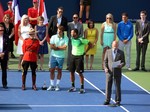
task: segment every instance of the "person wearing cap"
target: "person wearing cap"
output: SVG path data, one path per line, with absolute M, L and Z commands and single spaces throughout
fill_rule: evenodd
M 3 88 L 5 88 L 6 90 L 7 86 L 7 68 L 8 54 L 8 47 L 9 39 L 7 35 L 4 35 L 4 27 L 1 23 L 0 25 L 0 63 L 2 71 L 2 82 Z
M 13 24 L 14 20 L 14 14 L 12 8 L 12 1 L 8 1 L 7 4 L 8 8 L 5 12 L 4 10 L 4 15 L 7 14 L 10 16 L 10 22 L 12 22 Z
M 30 23 L 34 29 L 35 25 L 37 25 L 38 9 L 38 0 L 33 0 L 33 7 L 29 8 L 28 10 L 28 14 L 30 22 Z
M 29 33 L 29 38 L 25 39 L 23 42 L 22 50 L 24 55 L 23 54 L 22 65 L 23 69 L 22 76 L 22 90 L 25 90 L 26 88 L 25 84 L 26 80 L 26 77 L 29 66 L 30 66 L 32 75 L 32 89 L 36 91 L 37 90 L 36 85 L 36 76 L 37 60 L 37 56 L 40 44 L 39 45 L 39 40 L 35 37 L 35 33 L 38 33 L 32 28 L 31 27 L 28 33 Z

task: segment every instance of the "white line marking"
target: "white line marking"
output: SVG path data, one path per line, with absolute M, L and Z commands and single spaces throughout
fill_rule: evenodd
M 17 105 L 13 104 L 11 105 L 7 104 L 9 105 L 1 105 L 0 107 L 1 107 L 5 108 L 3 107 L 7 108 L 5 107 L 10 108 L 15 107 L 13 108 L 19 107 L 17 108 L 22 107 L 40 107 L 38 108 L 43 107 L 101 107 L 99 106 L 104 107 L 108 105 L 27 105 L 29 104 L 25 105 L 27 104 L 23 105 Z
M 101 93 L 105 96 L 105 93 L 101 90 L 88 80 L 85 78 L 83 79 L 92 86 Z M 125 108 L 126 107 L 120 106 L 121 108 L 127 112 L 131 112 Z M 114 103 L 115 101 L 115 99 L 114 101 L 112 97 L 111 99 Z M 79 75 L 76 71 L 75 73 L 78 75 Z
M 130 81 L 140 88 L 144 91 L 148 93 L 149 95 L 150 93 L 150 92 L 145 89 L 134 81 L 122 73 L 123 76 Z
M 96 107 L 103 106 L 105 105 L 28 105 L 31 107 Z

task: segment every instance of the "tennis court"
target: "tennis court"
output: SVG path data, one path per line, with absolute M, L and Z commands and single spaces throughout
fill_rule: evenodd
M 21 81 L 21 72 L 15 71 L 8 71 L 8 89 L 3 89 L 1 85 L 0 90 L 0 112 L 10 112 L 8 111 L 15 112 L 51 112 L 82 112 L 117 112 L 142 112 L 140 111 L 147 112 L 150 108 L 150 93 L 139 86 L 131 80 L 125 76 L 123 74 L 122 81 L 122 99 L 121 106 L 115 107 L 107 106 L 103 105 L 103 103 L 105 99 L 105 75 L 104 71 L 85 71 L 84 76 L 85 74 L 85 85 L 86 93 L 84 94 L 79 94 L 78 92 L 80 86 L 79 82 L 79 78 L 77 74 L 76 76 L 76 80 L 75 84 L 77 89 L 77 91 L 70 93 L 66 91 L 71 87 L 70 80 L 70 76 L 68 71 L 63 71 L 63 76 L 60 84 L 61 90 L 59 91 L 45 91 L 40 88 L 44 85 L 44 81 L 46 82 L 46 86 L 49 86 L 49 72 L 37 72 L 37 85 L 38 91 L 33 91 L 31 87 L 32 85 L 31 76 L 31 72 L 28 72 L 26 83 L 27 90 L 23 91 L 21 89 L 22 82 Z M 114 103 L 115 94 L 112 94 L 112 98 L 111 103 Z M 113 90 L 115 89 L 113 86 Z

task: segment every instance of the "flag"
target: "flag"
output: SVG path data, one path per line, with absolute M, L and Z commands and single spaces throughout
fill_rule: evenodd
M 4 21 L 3 20 L 4 12 L 1 2 L 0 3 L 0 22 Z
M 18 32 L 18 28 L 20 24 L 21 18 L 19 8 L 19 0 L 13 0 L 12 3 L 12 8 L 14 12 L 15 16 L 15 18 L 14 22 L 15 28 L 14 27 L 15 31 L 15 44 L 17 47 L 18 43 L 18 38 L 19 40 Z
M 39 0 L 39 9 L 38 7 L 39 13 L 38 11 L 39 15 L 40 16 L 44 17 L 44 23 L 43 24 L 48 26 L 48 20 L 46 10 L 45 4 L 44 0 Z M 50 40 L 49 36 L 48 35 L 47 38 L 48 39 L 46 39 L 49 44 Z
M 45 4 L 44 0 L 39 0 L 39 16 L 45 17 L 44 18 L 44 23 L 42 24 L 47 25 L 48 25 L 48 21 L 47 16 Z

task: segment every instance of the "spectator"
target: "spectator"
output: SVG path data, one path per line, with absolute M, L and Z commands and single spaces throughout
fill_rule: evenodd
M 119 49 L 123 51 L 124 51 L 124 47 L 126 51 L 126 66 L 128 70 L 132 70 L 130 66 L 131 54 L 131 40 L 133 36 L 133 25 L 128 19 L 128 14 L 126 13 L 122 13 L 122 21 L 118 24 L 117 33 L 119 40 Z
M 30 66 L 32 75 L 32 89 L 36 91 L 37 90 L 36 85 L 36 76 L 37 60 L 37 56 L 39 48 L 39 42 L 37 38 L 35 38 L 35 35 L 36 31 L 32 28 L 31 27 L 28 33 L 29 35 L 28 39 L 27 37 L 23 42 L 22 49 L 24 56 L 23 54 L 22 65 L 23 69 L 22 76 L 22 90 L 25 90 L 26 88 L 25 81 L 26 83 L 26 77 L 29 66 Z
M 93 45 L 91 49 L 86 53 L 86 69 L 88 69 L 92 70 L 93 68 L 94 55 L 96 54 L 97 48 L 98 35 L 98 31 L 96 27 L 95 29 L 95 25 L 93 21 L 89 21 L 87 26 L 89 27 L 85 30 L 84 35 L 84 37 L 89 40 L 92 44 Z M 88 68 L 88 67 L 89 55 L 90 57 L 90 68 Z M 89 46 L 86 46 L 86 50 L 88 47 Z
M 14 48 L 14 42 L 13 44 L 14 38 L 14 27 L 13 23 L 10 22 L 10 16 L 7 14 L 5 14 L 3 18 L 3 22 L 1 23 L 4 27 L 4 34 L 8 36 L 9 38 L 9 50 L 11 58 L 15 58 L 15 55 L 13 54 Z
M 69 71 L 70 69 L 70 77 L 72 86 L 68 91 L 68 92 L 72 92 L 76 91 L 75 84 L 75 71 L 79 74 L 81 87 L 79 93 L 81 94 L 85 93 L 84 84 L 84 74 L 83 76 L 84 68 L 84 55 L 89 49 L 90 47 L 91 49 L 92 44 L 88 41 L 90 40 L 84 39 L 83 38 L 78 36 L 78 31 L 77 29 L 73 29 L 72 31 L 71 29 L 71 36 L 72 48 L 72 52 L 70 64 Z M 89 47 L 88 47 L 87 51 L 84 52 L 84 48 L 86 44 L 87 45 L 88 43 Z
M 68 38 L 64 36 L 64 27 L 62 26 L 58 26 L 58 34 L 52 36 L 50 40 L 51 53 L 50 58 L 49 64 L 50 72 L 50 85 L 48 89 L 46 90 L 50 91 L 55 90 L 55 91 L 59 91 L 60 89 L 59 85 L 62 75 L 62 71 L 65 55 L 65 51 L 67 47 L 68 43 Z M 54 85 L 55 70 L 56 66 L 57 67 L 58 75 L 57 74 L 56 89 Z
M 33 7 L 29 8 L 28 10 L 28 14 L 31 26 L 32 26 L 34 29 L 35 25 L 37 25 L 38 9 L 38 0 L 33 0 Z
M 68 43 L 68 51 L 67 64 L 67 69 L 68 71 L 70 64 L 69 66 L 71 53 L 72 48 L 71 41 L 71 30 L 76 29 L 78 29 L 79 35 L 81 38 L 83 35 L 83 24 L 78 22 L 79 17 L 78 16 L 77 14 L 74 14 L 72 18 L 73 20 L 73 21 L 68 23 L 68 28 L 67 35 L 69 40 Z
M 51 37 L 53 35 L 57 34 L 58 25 L 59 26 L 63 26 L 64 27 L 64 31 L 67 31 L 67 20 L 63 15 L 64 10 L 63 7 L 58 7 L 57 11 L 57 15 L 55 15 L 51 17 L 49 22 L 48 29 L 49 37 Z
M 84 10 L 85 8 L 86 12 L 86 23 L 88 23 L 89 17 L 90 12 L 91 0 L 80 0 L 80 5 L 79 18 L 79 22 L 83 23 L 82 22 L 82 18 Z
M 0 25 L 0 60 L 2 72 L 2 82 L 3 88 L 5 88 L 6 90 L 7 86 L 7 68 L 8 54 L 8 48 L 9 40 L 7 35 L 4 35 L 4 27 L 1 23 Z
M 113 41 L 116 40 L 116 24 L 114 22 L 113 15 L 110 13 L 109 12 L 106 16 L 106 20 L 103 24 L 102 22 L 101 28 L 100 41 L 101 46 L 103 47 L 102 58 L 102 69 L 104 69 L 103 62 L 104 64 L 103 60 L 104 60 L 105 53 L 107 49 L 111 48 L 112 44 Z
M 149 21 L 146 19 L 147 15 L 147 12 L 145 11 L 141 11 L 140 13 L 140 17 L 141 19 L 136 21 L 135 27 L 136 41 L 136 54 L 137 52 L 136 59 L 136 68 L 132 70 L 136 71 L 139 70 L 140 64 L 140 57 L 142 51 L 141 69 L 141 70 L 146 72 L 147 70 L 145 68 L 145 58 L 148 45 L 149 41 L 150 25 Z
M 111 97 L 112 88 L 113 80 L 115 85 L 116 91 L 115 94 L 116 92 L 115 101 L 117 106 L 120 106 L 121 98 L 121 80 L 122 72 L 121 70 L 124 65 L 125 65 L 125 61 L 124 52 L 119 49 L 118 48 L 118 43 L 117 41 L 113 41 L 112 46 L 112 48 L 106 51 L 105 57 L 104 60 L 104 68 L 106 75 L 106 99 L 104 103 L 104 105 L 109 105 Z M 117 67 L 113 67 L 112 64 L 113 62 L 117 62 L 115 61 L 121 61 L 119 65 Z
M 7 9 L 4 13 L 4 15 L 7 14 L 10 16 L 10 22 L 13 23 L 14 21 L 14 14 L 12 8 L 12 1 L 9 1 L 7 2 L 8 10 Z
M 35 26 L 35 30 L 38 31 L 37 35 L 36 35 L 38 39 L 40 42 L 40 46 L 38 54 L 39 54 L 40 60 L 40 70 L 42 70 L 43 72 L 44 68 L 43 70 L 44 58 L 44 54 L 48 54 L 48 47 L 46 39 L 47 39 L 48 33 L 48 27 L 47 26 L 43 24 L 44 20 L 45 19 L 41 16 L 39 16 L 37 20 L 38 20 L 38 24 Z
M 31 25 L 29 23 L 29 17 L 27 15 L 23 15 L 21 19 L 21 23 L 18 29 L 18 35 L 19 37 L 17 49 L 17 54 L 21 55 L 19 57 L 18 67 L 18 71 L 21 71 L 21 63 L 23 55 L 22 46 L 24 40 L 29 37 L 29 33 L 28 33 L 31 27 Z

